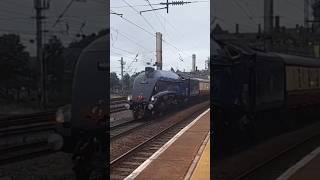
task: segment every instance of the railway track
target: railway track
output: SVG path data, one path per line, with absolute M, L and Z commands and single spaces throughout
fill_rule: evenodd
M 52 148 L 52 146 L 45 142 L 40 142 L 36 143 L 37 142 L 33 143 L 22 145 L 16 147 L 12 147 L 3 149 L 0 150 L 1 155 L 0 156 L 0 165 L 3 165 L 8 164 L 14 162 L 26 160 L 31 158 L 38 157 L 41 155 L 44 155 L 55 152 Z
M 113 113 L 120 112 L 128 109 L 125 108 L 125 103 L 126 105 L 127 101 L 126 97 L 120 97 L 118 98 L 114 98 L 110 99 L 110 113 Z
M 127 123 L 122 123 L 122 124 L 111 127 L 110 128 L 110 139 L 113 140 L 125 135 L 133 131 L 138 128 L 148 124 L 151 123 L 143 120 L 137 120 L 139 121 L 132 120 L 134 121 L 125 122 Z
M 164 129 L 158 133 L 139 144 L 119 157 L 110 162 L 110 179 L 123 179 L 129 175 L 132 172 L 141 164 L 146 160 L 154 153 L 159 149 L 175 135 L 186 126 L 191 122 L 192 122 L 197 115 L 205 109 L 202 108 L 195 111 L 191 117 L 190 116 L 179 121 Z
M 110 101 L 113 102 L 125 100 L 128 99 L 124 96 L 122 97 L 111 98 Z
M 54 118 L 55 112 L 48 112 L 44 113 L 39 113 L 23 115 L 12 116 L 3 118 L 0 118 L 0 138 L 21 134 L 25 134 L 26 133 L 43 131 L 48 130 L 54 128 L 55 124 Z
M 55 111 L 50 111 L 48 112 L 44 112 L 24 115 L 20 115 L 8 116 L 0 118 L 0 164 L 4 164 L 21 160 L 27 159 L 31 157 L 35 157 L 45 153 L 53 152 L 54 148 L 52 144 L 48 143 L 48 139 L 49 135 L 54 133 L 55 127 L 55 123 L 54 119 L 55 115 Z

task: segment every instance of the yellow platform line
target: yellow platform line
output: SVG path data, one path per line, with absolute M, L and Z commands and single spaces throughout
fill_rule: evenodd
M 209 139 L 204 150 L 198 163 L 191 178 L 191 180 L 210 180 L 210 139 Z

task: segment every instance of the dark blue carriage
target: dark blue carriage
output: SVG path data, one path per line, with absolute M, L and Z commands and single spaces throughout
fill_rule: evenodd
M 311 119 L 319 117 L 320 97 L 320 64 L 319 60 L 314 58 L 262 51 L 254 49 L 234 43 L 226 43 L 220 42 L 216 45 L 215 52 L 216 56 L 212 56 L 213 82 L 213 90 L 212 101 L 215 111 L 212 123 L 216 138 L 223 143 L 227 142 L 232 143 L 241 142 L 237 138 L 247 139 L 254 138 L 257 134 L 261 134 L 264 129 L 266 134 L 271 129 L 275 132 L 281 132 L 286 131 L 298 126 L 308 117 Z M 229 137 L 233 138 L 225 140 Z

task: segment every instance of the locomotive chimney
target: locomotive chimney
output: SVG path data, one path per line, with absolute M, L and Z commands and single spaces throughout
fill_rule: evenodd
M 192 56 L 192 72 L 195 72 L 196 70 L 196 56 L 194 53 Z
M 157 70 L 162 70 L 162 34 L 159 32 L 157 32 L 156 35 L 156 62 Z

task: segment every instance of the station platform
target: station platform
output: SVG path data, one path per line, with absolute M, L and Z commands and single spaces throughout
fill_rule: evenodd
M 199 116 L 186 127 L 184 128 L 140 166 L 131 174 L 125 179 L 150 180 L 165 180 L 189 179 L 200 180 L 210 180 L 210 109 L 208 109 Z
M 319 180 L 320 178 L 320 147 L 319 147 L 307 155 L 302 159 L 295 164 L 282 174 L 277 180 Z

